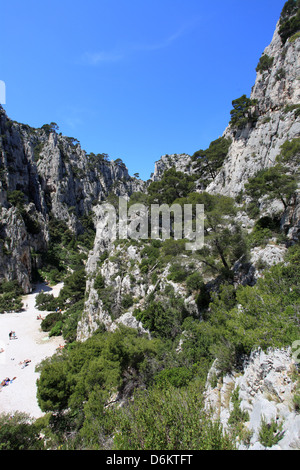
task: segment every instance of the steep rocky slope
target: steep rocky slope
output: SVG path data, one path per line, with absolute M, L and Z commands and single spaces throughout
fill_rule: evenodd
M 154 172 L 151 178 L 153 182 L 161 181 L 165 172 L 171 168 L 195 178 L 196 190 L 200 194 L 204 188 L 208 193 L 235 197 L 241 194 L 248 179 L 262 169 L 275 165 L 275 160 L 283 144 L 300 136 L 300 116 L 298 112 L 300 97 L 300 60 L 299 56 L 300 40 L 298 36 L 284 42 L 279 34 L 281 23 L 279 20 L 271 43 L 265 50 L 257 70 L 257 77 L 251 93 L 250 99 L 253 104 L 251 111 L 256 118 L 248 121 L 246 113 L 241 125 L 229 124 L 222 137 L 216 143 L 223 141 L 230 142 L 227 154 L 215 177 L 205 169 L 205 152 L 199 153 L 192 157 L 188 155 L 164 155 L 155 164 Z M 282 259 L 281 255 L 285 248 L 281 246 L 276 247 L 272 241 L 266 248 L 257 247 L 251 252 L 250 263 L 245 265 L 242 261 L 237 262 L 235 268 L 235 278 L 237 282 L 253 284 L 258 275 L 255 265 L 266 257 L 269 266 L 278 259 Z M 285 210 L 280 202 L 262 204 L 261 215 L 271 215 L 278 212 L 282 214 L 281 224 L 291 240 L 298 240 L 300 217 L 300 207 L 297 198 L 294 204 Z M 95 319 L 104 318 L 103 307 L 97 305 L 97 296 L 93 287 L 93 281 L 89 281 L 85 315 L 79 325 L 79 338 L 87 337 L 87 331 L 93 331 L 97 326 Z M 96 235 L 94 249 L 86 266 L 91 280 L 97 271 L 97 261 L 104 250 L 108 249 L 108 241 L 98 231 Z M 254 221 L 249 218 L 242 205 L 237 218 L 245 230 L 251 231 Z M 144 278 L 138 267 L 140 260 L 140 249 L 135 247 L 135 254 L 132 259 L 135 264 L 134 278 Z M 123 284 L 129 285 L 126 276 L 120 284 L 119 293 L 123 291 Z M 113 275 L 117 275 L 118 269 L 110 266 Z M 114 255 L 115 249 L 113 245 L 109 247 Z M 145 296 L 147 292 L 146 286 L 143 291 Z M 267 67 L 263 64 L 267 57 Z M 111 319 L 106 318 L 106 322 L 111 323 Z M 106 282 L 110 284 L 109 275 Z M 98 215 L 98 221 L 102 218 Z M 125 321 L 129 321 L 127 315 Z
M 255 121 L 247 122 L 239 126 L 229 124 L 222 135 L 232 141 L 226 158 L 216 177 L 207 185 L 206 190 L 211 193 L 222 194 L 235 197 L 244 189 L 244 185 L 248 179 L 260 170 L 274 165 L 276 157 L 280 152 L 280 147 L 284 143 L 300 136 L 300 118 L 298 110 L 300 103 L 300 58 L 299 54 L 300 46 L 300 38 L 296 35 L 291 38 L 284 43 L 279 33 L 280 27 L 280 21 L 278 21 L 271 44 L 263 52 L 262 58 L 268 58 L 269 62 L 265 65 L 258 67 L 256 80 L 251 92 L 250 99 L 257 104 L 253 106 L 256 117 Z M 155 168 L 152 180 L 156 181 L 160 179 L 165 171 L 172 167 L 187 174 L 198 174 L 195 159 L 188 155 L 164 155 L 155 164 Z
M 272 422 L 276 423 L 278 437 L 270 447 L 274 450 L 295 450 L 300 448 L 300 416 L 295 410 L 293 404 L 293 397 L 297 388 L 295 372 L 297 368 L 297 359 L 293 357 L 290 349 L 282 350 L 274 350 L 264 352 L 260 350 L 254 351 L 245 363 L 242 373 L 229 374 L 215 382 L 217 371 L 217 361 L 211 369 L 208 378 L 206 390 L 206 409 L 212 409 L 215 419 L 219 419 L 226 428 L 234 417 L 239 420 L 244 429 L 244 437 L 247 444 L 240 439 L 238 449 L 262 450 L 266 448 L 261 441 L 260 434 L 263 423 L 270 426 Z
M 278 22 L 271 44 L 265 50 L 263 55 L 271 58 L 270 67 L 257 72 L 257 78 L 250 96 L 250 100 L 257 100 L 256 109 L 258 117 L 256 124 L 249 124 L 241 129 L 236 129 L 229 126 L 223 134 L 231 137 L 233 141 L 223 166 L 217 177 L 208 187 L 207 191 L 235 196 L 243 189 L 245 182 L 259 170 L 274 165 L 276 156 L 280 153 L 280 147 L 286 140 L 290 140 L 300 136 L 300 120 L 296 110 L 300 100 L 300 58 L 299 54 L 300 38 L 296 38 L 292 41 L 287 41 L 284 45 L 279 34 L 280 23 Z

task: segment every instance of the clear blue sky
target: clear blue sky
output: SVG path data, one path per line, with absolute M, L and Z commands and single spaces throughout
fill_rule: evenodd
M 55 121 L 64 135 L 77 138 L 86 152 L 107 153 L 113 159 L 122 158 L 131 173 L 139 172 L 142 179 L 148 179 L 156 161 L 164 154 L 181 153 L 193 154 L 197 150 L 207 148 L 210 142 L 221 136 L 229 121 L 232 100 L 244 94 L 249 96 L 256 77 L 255 69 L 262 52 L 271 40 L 285 0 L 84 0 L 9 0 L 1 4 L 0 55 L 0 79 L 6 82 L 6 112 L 11 119 L 37 127 Z

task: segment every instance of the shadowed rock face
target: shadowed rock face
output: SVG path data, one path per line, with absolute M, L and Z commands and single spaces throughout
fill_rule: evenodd
M 31 279 L 32 263 L 31 250 L 41 253 L 46 251 L 49 239 L 48 226 L 50 213 L 56 219 L 64 221 L 74 233 L 81 233 L 80 217 L 89 214 L 94 206 L 105 199 L 110 192 L 120 195 L 128 196 L 133 192 L 141 189 L 145 185 L 142 181 L 130 177 L 127 169 L 122 162 L 109 161 L 102 155 L 87 155 L 75 140 L 58 134 L 55 130 L 35 129 L 15 122 L 9 119 L 1 107 L 0 112 L 0 251 L 0 278 L 17 279 L 27 293 L 31 288 Z M 20 213 L 20 203 L 16 205 L 16 191 L 21 200 L 22 217 Z

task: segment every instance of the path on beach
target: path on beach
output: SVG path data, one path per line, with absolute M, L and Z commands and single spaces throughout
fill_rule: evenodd
M 18 313 L 10 313 L 0 314 L 0 351 L 2 347 L 5 351 L 0 354 L 0 383 L 7 377 L 11 379 L 16 378 L 13 382 L 8 385 L 1 388 L 0 395 L 0 413 L 13 413 L 16 411 L 24 412 L 34 418 L 42 417 L 44 413 L 40 409 L 37 402 L 36 393 L 37 392 L 36 381 L 39 375 L 34 368 L 44 359 L 53 355 L 59 346 L 64 344 L 62 336 L 49 338 L 47 333 L 41 330 L 41 320 L 36 320 L 39 313 L 44 318 L 48 312 L 41 312 L 35 308 L 35 299 L 38 293 L 42 290 L 57 296 L 63 284 L 61 283 L 52 288 L 44 284 L 38 284 L 33 292 L 23 297 L 24 310 Z M 27 359 L 31 360 L 28 366 L 22 368 L 20 363 Z M 17 339 L 9 339 L 9 335 L 10 331 L 15 331 Z

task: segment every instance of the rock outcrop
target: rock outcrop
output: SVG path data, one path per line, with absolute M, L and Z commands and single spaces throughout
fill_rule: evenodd
M 176 171 L 181 172 L 192 175 L 195 174 L 196 171 L 191 158 L 189 155 L 185 154 L 178 155 L 177 153 L 172 155 L 166 155 L 162 156 L 159 160 L 155 162 L 154 172 L 151 178 L 152 181 L 159 181 L 161 178 L 164 172 L 171 168 L 175 168 Z
M 280 148 L 284 143 L 300 136 L 300 117 L 297 111 L 300 101 L 300 59 L 299 55 L 300 43 L 300 38 L 296 37 L 291 41 L 287 41 L 284 45 L 279 34 L 280 21 L 278 23 L 271 44 L 264 50 L 263 55 L 269 57 L 272 63 L 269 68 L 258 70 L 256 80 L 250 95 L 250 99 L 256 102 L 255 109 L 257 120 L 237 128 L 229 124 L 222 136 L 232 141 L 226 158 L 216 177 L 206 186 L 206 191 L 213 194 L 220 194 L 235 197 L 244 189 L 244 185 L 248 179 L 260 170 L 274 165 L 276 157 L 280 152 Z M 151 180 L 156 181 L 160 179 L 165 171 L 172 167 L 187 174 L 197 174 L 196 167 L 190 155 L 164 155 L 155 164 L 155 169 Z
M 286 141 L 300 136 L 300 119 L 296 112 L 294 107 L 300 103 L 300 59 L 299 54 L 300 38 L 283 43 L 279 34 L 279 21 L 271 43 L 265 50 L 263 54 L 273 59 L 272 66 L 264 71 L 258 71 L 256 81 L 250 96 L 250 100 L 257 100 L 256 109 L 258 120 L 254 126 L 250 124 L 242 129 L 234 129 L 229 125 L 223 135 L 231 138 L 232 142 L 226 159 L 219 173 L 213 182 L 208 186 L 207 191 L 211 193 L 218 193 L 235 197 L 240 193 L 248 179 L 260 170 L 274 165 L 276 157 L 280 152 L 280 147 Z
M 259 435 L 263 422 L 267 424 L 277 423 L 278 429 L 278 442 L 269 447 L 273 450 L 300 450 L 300 416 L 295 409 L 293 398 L 298 384 L 293 378 L 298 364 L 296 359 L 292 356 L 290 348 L 287 350 L 269 350 L 265 352 L 260 350 L 254 351 L 244 365 L 243 370 L 239 373 L 230 374 L 218 380 L 217 386 L 214 382 L 218 374 L 217 362 L 212 367 L 208 376 L 206 391 L 206 408 L 213 410 L 215 420 L 219 418 L 225 429 L 230 426 L 230 420 L 235 406 L 233 397 L 236 390 L 238 398 L 238 405 L 244 416 L 244 428 L 247 442 L 238 442 L 238 449 L 261 450 L 266 448 L 262 443 Z
M 42 253 L 47 250 L 49 239 L 49 217 L 65 222 L 75 234 L 81 233 L 83 229 L 80 218 L 89 214 L 97 203 L 104 200 L 111 193 L 122 196 L 145 188 L 143 182 L 129 176 L 127 168 L 121 160 L 108 161 L 106 155 L 87 155 L 75 139 L 58 134 L 56 126 L 47 125 L 39 129 L 34 129 L 27 125 L 20 124 L 9 119 L 3 109 L 0 107 L 0 216 L 1 220 L 0 231 L 0 277 L 10 280 L 18 279 L 25 292 L 30 292 L 31 286 L 32 263 L 37 259 L 32 259 L 31 252 Z

